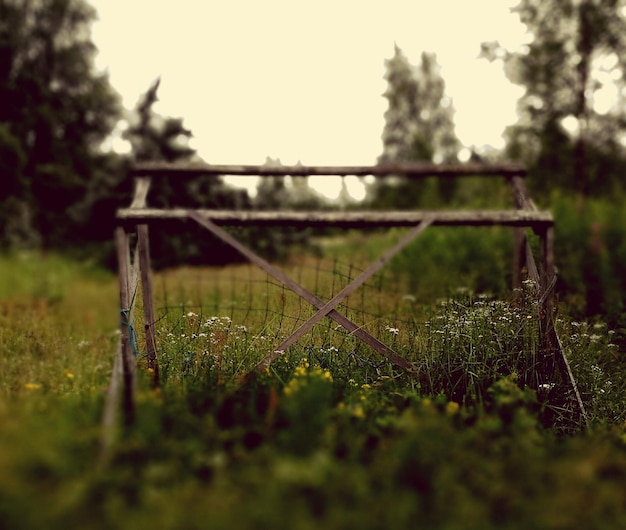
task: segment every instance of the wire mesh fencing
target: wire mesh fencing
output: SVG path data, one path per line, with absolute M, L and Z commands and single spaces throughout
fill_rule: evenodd
M 164 378 L 189 374 L 211 373 L 220 378 L 235 377 L 251 368 L 316 313 L 317 309 L 276 280 L 251 265 L 220 268 L 193 269 L 183 268 L 159 274 L 155 281 L 156 326 L 160 369 Z M 415 297 L 403 290 L 402 282 L 390 270 L 378 272 L 337 307 L 338 312 L 404 357 L 409 357 L 419 349 L 420 337 Z M 383 358 L 330 318 L 325 318 L 280 357 L 292 363 L 306 356 L 309 360 L 332 370 L 336 376 L 351 377 L 357 371 L 369 380 L 385 373 L 397 375 L 387 359 Z M 284 272 L 321 300 L 329 300 L 363 272 L 363 268 L 338 260 L 317 258 L 296 261 L 285 267 Z
M 407 360 L 413 368 L 411 373 L 402 370 L 330 318 L 325 318 L 273 362 L 268 370 L 286 384 L 302 359 L 331 372 L 334 380 L 355 381 L 359 384 L 384 385 L 393 390 L 412 388 L 425 395 L 442 395 L 465 406 L 478 406 L 490 400 L 493 385 L 505 377 L 521 387 L 534 389 L 547 422 L 565 429 L 578 428 L 584 420 L 567 394 L 568 386 L 553 363 L 546 362 L 541 340 L 539 308 L 530 279 L 526 290 L 508 301 L 462 288 L 434 303 L 423 303 L 406 289 L 407 283 L 390 268 L 379 271 L 337 307 L 337 311 Z M 240 265 L 221 268 L 197 268 L 185 267 L 159 273 L 154 279 L 157 340 L 160 378 L 163 385 L 202 385 L 229 384 L 250 371 L 267 355 L 315 313 L 317 309 L 271 277 L 252 265 Z M 314 258 L 309 256 L 294 260 L 281 268 L 292 278 L 320 299 L 329 300 L 364 270 L 360 267 L 337 259 Z

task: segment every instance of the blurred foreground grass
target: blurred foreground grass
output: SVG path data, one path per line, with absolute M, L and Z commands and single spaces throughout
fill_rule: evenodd
M 203 338 L 187 329 L 187 341 L 161 344 L 173 363 L 161 389 L 152 389 L 139 371 L 137 424 L 120 435 L 107 466 L 99 466 L 100 413 L 116 346 L 119 308 L 116 279 L 111 275 L 56 256 L 14 255 L 0 258 L 0 524 L 4 528 L 237 528 L 416 528 L 626 528 L 626 438 L 623 422 L 623 376 L 619 352 L 611 343 L 610 330 L 600 322 L 561 321 L 565 343 L 594 418 L 592 430 L 562 437 L 541 425 L 541 402 L 533 391 L 521 386 L 513 370 L 493 372 L 483 388 L 474 377 L 465 378 L 466 389 L 483 392 L 480 405 L 445 393 L 448 369 L 430 368 L 432 386 L 409 384 L 392 371 L 341 373 L 326 364 L 342 350 L 297 350 L 242 387 L 235 387 L 225 365 L 228 356 L 251 352 L 256 359 L 263 351 L 247 331 L 220 328 L 224 320 L 214 320 Z M 498 351 L 521 355 L 527 341 L 523 332 L 493 341 L 492 324 L 495 319 L 503 329 L 519 330 L 522 323 L 533 323 L 526 312 L 517 316 L 495 301 L 466 295 L 439 306 L 415 308 L 420 325 L 430 319 L 431 352 L 450 365 L 476 371 L 483 359 L 493 359 Z M 155 286 L 172 281 L 163 291 L 186 299 L 197 292 L 197 284 L 183 285 L 190 271 L 180 270 L 155 279 Z M 184 326 L 201 325 L 220 314 L 202 314 L 184 305 L 174 322 Z M 225 269 L 221 304 L 235 292 L 227 281 L 233 274 Z M 210 355 L 201 358 L 197 340 L 202 339 Z M 198 355 L 185 361 L 190 350 Z

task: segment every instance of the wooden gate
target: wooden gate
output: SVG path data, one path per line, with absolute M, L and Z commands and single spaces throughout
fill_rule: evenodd
M 430 225 L 471 226 L 502 225 L 512 227 L 514 232 L 513 289 L 520 288 L 525 273 L 533 280 L 540 309 L 540 330 L 545 362 L 556 363 L 562 378 L 569 385 L 570 394 L 581 417 L 586 421 L 584 409 L 576 384 L 554 327 L 554 288 L 556 280 L 553 245 L 553 219 L 550 212 L 538 210 L 528 195 L 525 184 L 526 169 L 512 164 L 485 165 L 481 164 L 439 165 L 429 164 L 411 164 L 340 167 L 300 166 L 226 166 L 190 164 L 145 163 L 135 165 L 130 172 L 136 183 L 133 201 L 129 207 L 118 210 L 115 236 L 119 267 L 121 319 L 121 338 L 112 378 L 110 402 L 105 410 L 105 424 L 109 427 L 113 423 L 116 395 L 122 394 L 126 421 L 133 422 L 135 374 L 133 315 L 134 295 L 139 279 L 142 285 L 147 361 L 156 385 L 159 379 L 157 347 L 154 329 L 155 320 L 153 306 L 148 235 L 148 225 L 157 222 L 191 219 L 231 246 L 315 307 L 317 312 L 255 366 L 255 371 L 264 369 L 324 317 L 329 317 L 400 368 L 412 375 L 413 366 L 387 346 L 336 311 L 337 305 Z M 319 178 L 326 176 L 403 176 L 408 178 L 477 176 L 506 178 L 510 182 L 516 207 L 507 210 L 421 211 L 251 211 L 212 209 L 154 209 L 147 206 L 147 197 L 151 184 L 158 185 L 159 178 L 187 179 L 200 176 L 307 176 Z M 328 226 L 357 228 L 378 227 L 411 227 L 410 231 L 330 301 L 321 300 L 224 231 L 221 225 L 290 226 Z M 532 229 L 540 240 L 540 256 L 537 264 L 527 237 L 526 229 Z M 130 234 L 136 234 L 137 242 L 132 260 L 129 245 Z

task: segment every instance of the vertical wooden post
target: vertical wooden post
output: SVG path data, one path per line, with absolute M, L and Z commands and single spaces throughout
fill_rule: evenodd
M 107 464 L 109 460 L 111 449 L 113 445 L 117 428 L 117 423 L 121 381 L 123 377 L 122 366 L 122 356 L 123 346 L 120 338 L 114 361 L 110 379 L 105 398 L 102 425 L 103 430 L 100 442 L 101 446 L 100 451 L 99 465 L 102 466 Z
M 137 247 L 142 288 L 144 315 L 144 326 L 148 367 L 152 372 L 152 381 L 154 386 L 157 386 L 159 382 L 159 375 L 157 355 L 156 338 L 154 327 L 155 319 L 154 312 L 149 243 L 148 226 L 144 224 L 137 226 L 137 232 L 138 238 Z M 151 186 L 151 181 L 150 177 L 143 176 L 135 179 L 135 187 L 133 200 L 131 204 L 131 208 L 146 208 L 147 195 Z
M 124 227 L 118 226 L 115 231 L 115 235 L 118 263 L 118 277 L 120 293 L 120 321 L 121 343 L 121 355 L 123 378 L 123 404 L 126 426 L 134 423 L 135 409 L 134 397 L 135 387 L 135 365 L 131 341 L 131 326 L 132 318 L 131 297 L 129 281 L 129 264 L 130 258 L 128 237 Z
M 159 372 L 157 354 L 156 337 L 154 328 L 155 320 L 153 298 L 149 244 L 148 226 L 144 224 L 138 226 L 138 249 L 139 265 L 141 273 L 141 279 L 143 300 L 144 322 L 148 369 L 151 370 L 153 385 L 158 387 L 159 381 Z
M 512 264 L 513 268 L 512 287 L 515 298 L 518 292 L 522 289 L 523 275 L 523 269 L 526 263 L 526 236 L 524 228 L 514 228 L 513 255 L 513 262 Z
M 526 263 L 526 250 L 527 242 L 525 228 L 514 228 L 513 266 L 512 287 L 514 295 L 522 288 L 523 276 L 523 269 Z M 508 179 L 513 193 L 513 200 L 516 209 L 528 209 L 530 206 L 525 195 L 525 183 L 521 176 L 515 176 Z
M 556 270 L 555 266 L 554 247 L 554 230 L 552 225 L 541 230 L 541 234 L 540 238 L 541 244 L 541 258 L 542 262 L 541 273 L 541 293 L 543 304 L 542 310 L 552 321 L 554 308 L 554 285 Z
M 553 242 L 553 227 L 542 227 L 538 232 L 540 240 L 541 263 L 539 274 L 539 310 L 541 341 L 544 359 L 546 363 L 554 361 L 554 354 L 558 346 L 554 326 L 554 289 L 555 272 Z M 550 367 L 546 367 L 550 372 Z

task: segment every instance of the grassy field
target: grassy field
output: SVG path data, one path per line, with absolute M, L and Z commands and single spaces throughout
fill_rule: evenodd
M 456 269 L 435 289 L 433 272 L 412 286 L 392 263 L 390 276 L 376 276 L 340 310 L 415 364 L 420 377 L 409 377 L 328 322 L 323 324 L 259 375 L 242 385 L 235 382 L 313 311 L 255 269 L 244 266 L 207 270 L 180 268 L 155 275 L 161 386 L 154 389 L 144 368 L 144 352 L 139 348 L 136 423 L 119 432 L 107 460 L 102 460 L 102 413 L 118 338 L 119 302 L 114 275 L 52 255 L 13 255 L 0 257 L 0 523 L 3 528 L 314 528 L 626 528 L 626 489 L 625 379 L 619 348 L 612 341 L 613 331 L 600 321 L 573 321 L 563 307 L 557 324 L 589 416 L 590 428 L 555 429 L 552 421 L 563 403 L 552 399 L 550 386 L 538 393 L 531 388 L 538 368 L 537 310 L 530 299 L 514 305 L 493 294 L 501 279 L 490 292 L 471 290 L 471 277 Z M 314 258 L 298 258 L 285 270 L 322 298 L 328 299 L 361 271 L 358 250 L 342 244 L 338 258 L 322 264 Z M 372 257 L 364 244 L 359 246 L 366 263 Z

